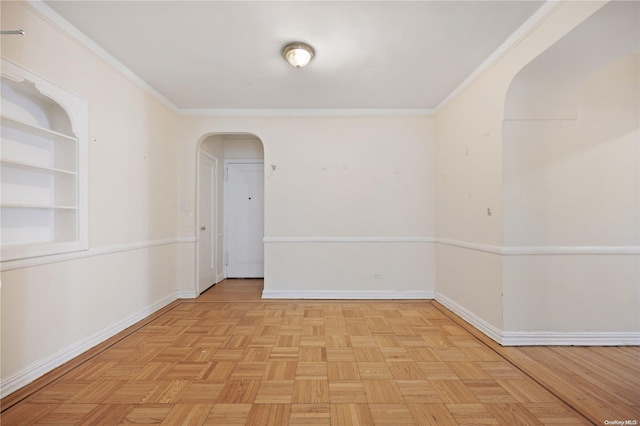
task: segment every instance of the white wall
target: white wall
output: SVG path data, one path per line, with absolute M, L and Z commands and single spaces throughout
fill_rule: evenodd
M 566 2 L 559 5 L 548 17 L 437 115 L 437 168 L 437 298 L 503 344 L 620 344 L 637 342 L 640 325 L 640 261 L 637 254 L 640 224 L 640 184 L 639 153 L 638 64 L 636 54 L 616 62 L 616 58 L 638 50 L 637 4 L 621 2 L 609 3 Z
M 1 314 L 3 395 L 63 362 L 176 297 L 177 264 L 176 259 L 177 225 L 177 137 L 179 133 L 178 116 L 78 43 L 45 20 L 27 4 L 20 2 L 2 2 L 2 28 L 22 28 L 28 35 L 2 37 L 2 56 L 40 76 L 88 100 L 89 110 L 89 250 L 60 262 L 16 269 L 4 263 L 2 267 L 2 310 Z
M 503 200 L 502 152 L 503 134 L 502 124 L 506 94 L 512 80 L 521 69 L 602 6 L 603 2 L 566 2 L 559 5 L 519 42 L 510 49 L 463 91 L 444 106 L 437 114 L 437 195 L 436 199 L 437 211 L 437 297 L 447 306 L 482 329 L 495 331 L 494 338 L 499 338 L 504 326 L 503 275 Z
M 640 68 L 638 55 L 630 55 L 605 67 L 583 84 L 583 89 L 575 100 L 578 117 L 566 119 L 561 118 L 513 120 L 504 123 L 504 152 L 505 210 L 504 243 L 509 246 L 633 246 L 639 244 L 640 234 L 638 221 L 640 189 L 638 179 L 639 102 L 638 97 Z
M 364 290 L 376 292 L 407 292 L 430 294 L 434 288 L 434 259 L 430 240 L 434 232 L 434 127 L 432 118 L 421 116 L 382 116 L 378 117 L 352 117 L 186 118 L 182 140 L 193 142 L 181 153 L 181 199 L 193 206 L 194 173 L 191 158 L 199 140 L 206 134 L 247 132 L 257 136 L 264 145 L 265 179 L 265 294 L 283 296 L 297 292 L 311 297 L 321 291 L 338 294 Z M 181 235 L 193 236 L 193 223 L 188 214 L 180 216 Z M 353 251 L 354 244 L 362 244 L 375 246 L 367 257 Z M 345 275 L 343 264 L 352 264 L 351 272 Z M 304 269 L 316 271 L 311 275 L 302 273 Z M 381 273 L 381 279 L 373 279 L 374 273 Z M 318 239 L 331 240 L 317 244 Z M 276 165 L 275 172 L 269 165 Z
M 224 159 L 264 159 L 264 151 L 262 143 L 259 139 L 250 135 L 229 135 L 224 137 Z
M 534 247 L 547 254 L 534 256 L 516 256 L 507 258 L 504 263 L 505 331 L 602 332 L 640 332 L 640 256 L 631 254 L 640 244 L 640 94 L 640 55 L 628 55 L 604 66 L 585 80 L 576 75 L 573 79 L 581 82 L 573 98 L 575 118 L 543 118 L 505 121 L 504 148 L 505 214 L 504 237 L 507 246 Z M 554 103 L 555 93 L 549 93 L 546 98 L 548 103 Z

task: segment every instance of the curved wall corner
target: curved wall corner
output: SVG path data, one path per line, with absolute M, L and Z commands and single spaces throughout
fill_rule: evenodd
M 510 84 L 505 101 L 504 120 L 542 119 L 575 119 L 578 115 L 578 106 L 585 81 L 605 66 L 640 49 L 639 24 L 640 4 L 636 2 L 621 2 L 615 1 L 604 6 L 573 30 L 526 65 L 515 77 Z
M 557 332 L 566 334 L 570 345 L 572 333 L 630 333 L 632 341 L 640 336 L 640 128 L 639 124 L 640 110 L 640 4 L 636 2 L 610 2 L 522 69 L 512 82 L 506 97 L 503 127 L 503 243 L 506 255 L 503 262 L 504 328 L 506 333 Z

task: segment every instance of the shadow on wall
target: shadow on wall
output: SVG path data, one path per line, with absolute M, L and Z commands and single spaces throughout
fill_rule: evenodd
M 640 286 L 637 250 L 640 243 L 640 170 L 639 141 L 640 45 L 640 4 L 636 2 L 610 2 L 524 68 L 512 82 L 506 97 L 503 127 L 503 245 L 537 249 L 543 256 L 511 256 L 505 258 L 504 292 L 505 330 L 636 331 L 640 328 L 637 317 Z M 615 317 L 604 313 L 614 311 L 627 313 Z M 585 262 L 599 266 L 595 269 L 585 267 Z

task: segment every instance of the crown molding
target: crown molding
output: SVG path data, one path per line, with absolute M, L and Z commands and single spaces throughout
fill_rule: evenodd
M 424 116 L 434 115 L 442 109 L 503 55 L 532 30 L 562 2 L 557 0 L 548 0 L 521 26 L 505 41 L 477 68 L 454 90 L 434 108 L 329 108 L 307 109 L 212 109 L 180 108 L 122 63 L 79 30 L 51 8 L 42 0 L 25 0 L 28 5 L 45 19 L 57 27 L 108 64 L 116 69 L 142 89 L 177 114 L 185 116 L 238 117 L 274 117 L 285 116 L 289 117 L 340 116 L 405 116 L 409 115 Z
M 92 40 L 46 4 L 43 0 L 26 0 L 26 4 L 28 5 L 45 19 L 57 27 L 86 48 L 91 52 L 124 75 L 140 88 L 158 100 L 171 110 L 176 113 L 180 114 L 180 110 L 168 99 L 135 73 Z
M 162 103 L 175 113 L 185 116 L 241 117 L 264 117 L 295 116 L 299 117 L 312 116 L 378 116 L 435 115 L 435 109 L 397 108 L 384 109 L 380 108 L 329 108 L 307 109 L 275 109 L 271 108 L 253 109 L 205 109 L 179 108 L 172 102 L 130 69 L 83 33 L 49 6 L 42 0 L 25 0 L 28 5 L 45 19 L 57 27 L 115 69 L 121 73 L 142 89 Z
M 487 58 L 457 87 L 444 99 L 435 107 L 436 114 L 445 107 L 483 73 L 522 40 L 557 8 L 564 1 L 556 0 L 547 0 L 531 17 L 514 32 Z
M 285 117 L 334 116 L 402 116 L 415 115 L 422 116 L 435 115 L 436 109 L 405 109 L 401 108 L 395 109 L 379 109 L 373 108 L 369 109 L 355 108 L 330 108 L 308 109 L 274 109 L 267 108 L 263 109 L 180 109 L 179 114 L 189 116 L 211 116 L 234 117 Z

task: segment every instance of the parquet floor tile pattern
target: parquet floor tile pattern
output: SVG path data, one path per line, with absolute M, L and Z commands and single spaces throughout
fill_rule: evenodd
M 247 425 L 455 425 L 488 424 L 521 425 L 588 424 L 583 417 L 440 311 L 430 301 L 303 301 L 261 300 L 245 293 L 232 302 L 234 289 L 215 298 L 215 288 L 195 301 L 184 301 L 4 412 L 2 425 L 88 424 Z

